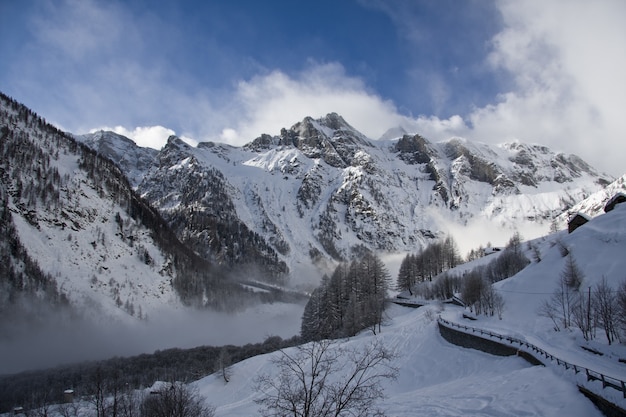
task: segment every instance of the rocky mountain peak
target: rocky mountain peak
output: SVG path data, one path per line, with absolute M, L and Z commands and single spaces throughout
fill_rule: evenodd
M 392 147 L 392 151 L 399 154 L 399 157 L 408 164 L 421 164 L 430 162 L 432 157 L 437 155 L 436 151 L 426 139 L 419 135 L 403 135 Z
M 344 168 L 353 164 L 355 156 L 359 150 L 373 146 L 368 139 L 349 124 L 337 113 L 331 113 L 319 119 L 308 117 L 288 128 L 282 128 L 279 137 L 263 134 L 243 147 L 249 151 L 260 152 L 281 146 L 293 147 L 299 150 L 307 157 L 313 159 L 321 159 L 331 166 Z
M 122 135 L 109 131 L 100 130 L 96 132 L 79 136 L 75 136 L 75 139 L 83 143 L 94 150 L 99 154 L 109 159 L 118 165 L 126 175 L 133 186 L 137 186 L 141 180 L 145 172 L 149 170 L 155 165 L 159 151 L 151 148 L 143 148 L 136 145 L 134 141 Z
M 241 149 L 233 147 L 219 150 L 222 145 L 210 144 L 193 147 L 173 137 L 160 152 L 158 169 L 148 172 L 139 189 L 142 196 L 155 205 L 179 235 L 199 253 L 232 265 L 244 259 L 259 259 L 266 269 L 273 268 L 273 276 L 282 276 L 293 267 L 330 258 L 349 259 L 357 250 L 411 251 L 435 238 L 452 223 L 465 227 L 475 221 L 497 224 L 497 228 L 519 229 L 528 225 L 548 228 L 552 218 L 602 186 L 607 177 L 596 173 L 578 157 L 561 155 L 541 146 L 517 143 L 494 146 L 456 138 L 434 143 L 418 134 L 403 134 L 396 140 L 370 141 L 334 112 L 318 119 L 307 117 L 274 136 L 263 134 Z

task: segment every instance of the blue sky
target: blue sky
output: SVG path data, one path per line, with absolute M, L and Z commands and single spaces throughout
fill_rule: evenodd
M 171 132 L 194 141 L 216 140 L 241 145 L 264 133 L 275 134 L 308 115 L 318 117 L 333 111 L 342 114 L 347 121 L 374 140 L 387 130 L 398 125 L 436 141 L 456 135 L 493 144 L 513 140 L 544 144 L 556 150 L 578 154 L 593 165 L 613 175 L 625 174 L 626 90 L 626 2 L 619 0 L 584 1 L 422 0 L 262 1 L 244 0 L 215 1 L 115 0 L 0 0 L 0 89 L 61 127 L 77 134 L 104 127 L 129 135 L 143 146 L 160 147 Z

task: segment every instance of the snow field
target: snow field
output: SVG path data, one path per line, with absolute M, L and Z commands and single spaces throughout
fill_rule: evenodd
M 515 415 L 534 416 L 599 416 L 603 415 L 577 389 L 574 383 L 560 377 L 549 368 L 531 366 L 519 357 L 499 357 L 449 344 L 439 335 L 431 306 L 417 310 L 395 306 L 388 311 L 390 318 L 380 335 L 375 336 L 367 332 L 350 339 L 342 340 L 341 344 L 350 349 L 370 343 L 376 337 L 381 339 L 386 346 L 397 354 L 393 364 L 399 368 L 398 380 L 384 382 L 387 397 L 379 406 L 390 416 L 511 416 Z M 258 414 L 258 407 L 253 401 L 259 394 L 255 392 L 254 379 L 261 374 L 272 374 L 274 366 L 270 358 L 281 353 L 276 353 L 255 357 L 232 366 L 230 382 L 226 384 L 219 375 L 210 375 L 194 384 L 206 401 L 216 407 L 216 416 L 241 416 Z

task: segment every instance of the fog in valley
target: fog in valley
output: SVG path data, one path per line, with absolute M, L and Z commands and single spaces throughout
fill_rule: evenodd
M 104 314 L 99 318 L 85 318 L 95 316 L 92 312 L 73 319 L 66 314 L 50 311 L 46 319 L 36 323 L 20 321 L 21 317 L 17 316 L 0 326 L 0 374 L 8 374 L 54 367 L 60 365 L 105 359 L 117 356 L 131 356 L 173 348 L 190 348 L 200 346 L 244 345 L 248 343 L 260 343 L 272 335 L 286 339 L 299 334 L 305 301 L 298 303 L 284 303 L 258 304 L 236 313 L 228 313 L 188 308 L 164 308 L 142 320 L 131 318 L 117 321 Z M 318 286 L 324 272 L 311 268 L 301 267 L 294 270 L 289 282 L 290 287 L 309 291 Z M 393 296 L 398 267 L 406 253 L 380 255 L 388 270 L 391 281 L 390 292 Z M 330 274 L 335 265 L 328 264 L 324 269 Z
M 270 336 L 279 336 L 285 339 L 300 333 L 300 323 L 304 304 L 273 303 L 253 306 L 242 312 L 233 314 L 188 309 L 164 310 L 149 316 L 147 320 L 133 322 L 113 322 L 104 319 L 99 322 L 80 320 L 60 320 L 56 314 L 51 314 L 49 319 L 36 325 L 14 322 L 0 330 L 0 374 L 7 374 L 30 370 L 49 368 L 57 365 L 110 358 L 116 356 L 130 356 L 172 348 L 188 348 L 205 345 L 218 346 L 230 344 L 237 345 L 261 342 Z

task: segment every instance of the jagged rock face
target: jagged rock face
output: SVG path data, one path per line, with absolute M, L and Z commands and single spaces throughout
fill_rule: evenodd
M 121 135 L 112 132 L 104 131 L 99 131 L 91 134 L 87 134 L 82 137 L 77 138 L 100 154 L 104 155 L 118 165 L 125 173 L 129 181 L 133 186 L 137 186 L 142 179 L 146 172 L 150 171 L 156 164 L 159 151 L 148 148 L 138 148 L 133 141 Z
M 335 113 L 331 113 L 324 118 L 317 120 L 308 117 L 297 123 L 289 129 L 282 129 L 279 137 L 273 137 L 263 134 L 245 147 L 257 152 L 274 146 L 291 146 L 297 148 L 307 157 L 313 159 L 321 159 L 329 165 L 336 168 L 344 168 L 353 164 L 356 153 L 362 147 L 371 146 L 365 137 L 348 124 L 343 118 Z
M 448 230 L 451 223 L 461 227 L 479 219 L 513 230 L 529 222 L 544 224 L 547 231 L 551 219 L 611 179 L 598 173 L 577 157 L 554 153 L 545 147 L 515 143 L 493 147 L 456 138 L 434 144 L 419 135 L 405 135 L 395 140 L 370 141 L 335 113 L 319 119 L 306 118 L 276 136 L 262 135 L 241 148 L 209 143 L 194 148 L 173 137 L 158 157 L 158 169 L 145 171 L 145 180 L 137 187 L 142 195 L 159 209 L 174 226 L 182 240 L 191 242 L 197 252 L 228 262 L 245 262 L 252 252 L 240 250 L 252 241 L 257 248 L 256 261 L 277 272 L 300 263 L 326 258 L 345 259 L 365 250 L 388 251 L 413 251 Z M 214 233 L 225 224 L 230 225 L 226 234 Z M 477 236 L 477 245 L 489 239 Z M 236 225 L 237 233 L 232 233 L 231 225 Z
M 432 158 L 436 156 L 435 151 L 429 145 L 428 141 L 419 135 L 412 136 L 408 135 L 404 135 L 392 146 L 392 151 L 398 153 L 399 158 L 408 164 L 426 164 L 430 162 Z
M 287 271 L 285 263 L 278 259 L 276 252 L 288 252 L 288 245 L 273 239 L 268 239 L 275 245 L 271 248 L 263 237 L 251 230 L 238 217 L 232 199 L 234 191 L 220 171 L 209 166 L 203 166 L 194 154 L 194 149 L 176 137 L 170 137 L 166 145 L 159 154 L 158 167 L 139 184 L 138 189 L 142 196 L 160 211 L 182 242 L 190 246 L 197 253 L 203 257 L 231 267 L 243 264 L 258 264 L 266 266 L 263 271 L 266 279 L 281 282 Z M 209 151 L 216 150 L 215 146 L 202 146 Z

